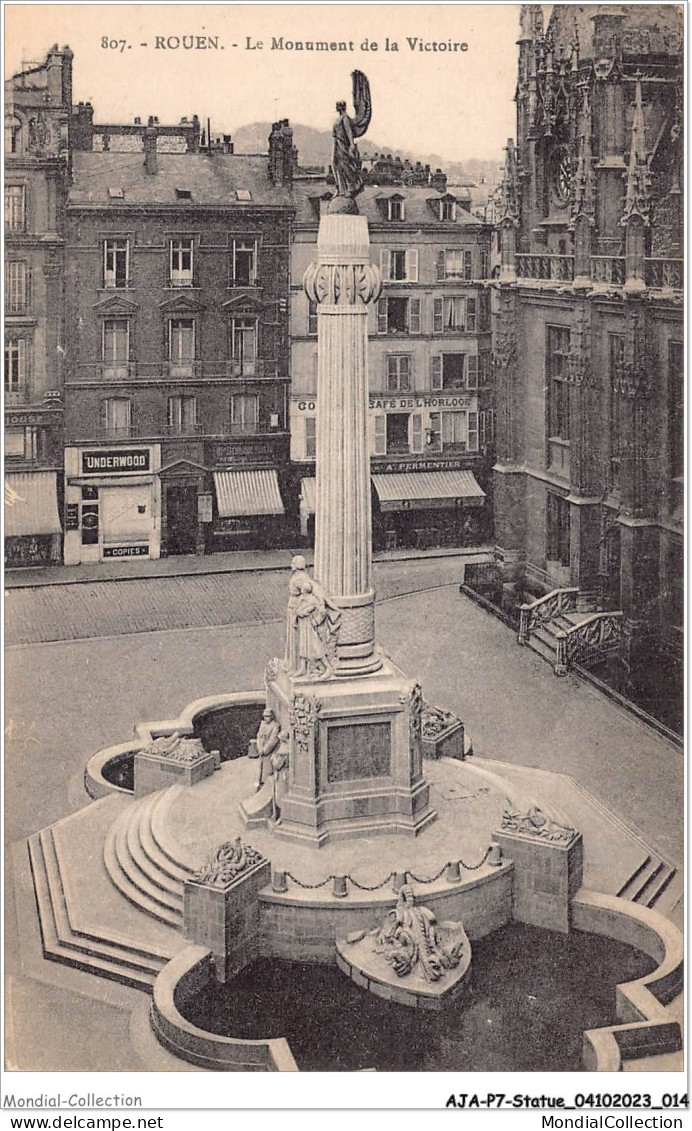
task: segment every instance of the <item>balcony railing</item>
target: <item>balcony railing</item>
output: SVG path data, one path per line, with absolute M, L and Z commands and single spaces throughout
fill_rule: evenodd
M 531 632 L 541 625 L 568 611 L 574 611 L 579 589 L 574 587 L 555 589 L 529 603 L 520 606 L 520 623 L 517 642 L 521 645 L 528 643 Z
M 257 421 L 259 422 L 244 423 L 222 422 L 219 426 L 218 424 L 209 429 L 210 433 L 216 435 L 240 437 L 245 436 L 268 435 L 276 435 L 281 434 L 284 430 L 281 425 L 273 427 L 266 421 Z
M 596 283 L 601 283 L 617 285 L 623 285 L 625 281 L 625 258 L 618 256 L 592 256 L 590 261 L 591 265 L 591 280 Z
M 574 259 L 573 255 L 549 254 L 518 254 L 517 259 L 517 274 L 519 278 L 565 282 L 573 281 L 574 276 Z
M 168 437 L 198 437 L 205 434 L 209 431 L 202 423 L 197 422 L 193 423 L 176 425 L 167 424 L 162 429 L 162 434 Z
M 648 258 L 645 262 L 645 282 L 648 287 L 664 289 L 683 289 L 684 263 L 683 259 L 667 258 Z
M 260 359 L 250 361 L 237 361 L 231 359 L 211 362 L 193 360 L 174 362 L 167 361 L 155 363 L 134 361 L 120 363 L 102 362 L 78 364 L 67 383 L 86 384 L 104 382 L 127 382 L 137 380 L 183 381 L 214 380 L 226 380 L 254 382 L 265 381 L 288 380 L 287 374 L 279 378 L 277 361 Z
M 620 656 L 623 644 L 623 613 L 619 611 L 594 613 L 580 623 L 559 634 L 557 640 L 556 662 L 554 666 L 555 675 L 565 675 L 572 663 L 578 663 L 587 668 L 604 660 L 610 656 Z

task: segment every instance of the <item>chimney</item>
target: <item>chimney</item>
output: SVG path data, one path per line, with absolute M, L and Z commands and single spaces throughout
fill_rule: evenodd
M 91 103 L 80 102 L 77 106 L 73 106 L 70 127 L 70 146 L 77 151 L 88 151 L 93 149 L 93 121 L 94 111 Z
M 144 164 L 145 170 L 148 175 L 157 175 L 157 153 L 156 149 L 157 131 L 153 124 L 153 120 L 149 118 L 150 124 L 143 130 Z
M 293 180 L 294 158 L 293 133 L 288 119 L 284 119 L 273 124 L 269 140 L 269 177 L 273 184 L 278 186 L 291 185 Z
M 223 154 L 234 154 L 234 148 L 230 134 L 223 134 Z
M 431 180 L 431 186 L 437 191 L 445 194 L 447 185 L 447 176 L 438 167 L 432 175 Z

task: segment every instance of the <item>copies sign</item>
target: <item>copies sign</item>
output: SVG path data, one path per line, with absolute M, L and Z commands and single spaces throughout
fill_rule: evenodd
M 148 544 L 140 545 L 104 546 L 103 551 L 103 558 L 142 557 L 148 556 L 149 548 Z

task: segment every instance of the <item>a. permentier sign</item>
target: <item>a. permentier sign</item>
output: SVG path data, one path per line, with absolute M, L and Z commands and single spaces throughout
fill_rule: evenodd
M 82 474 L 100 474 L 112 472 L 147 472 L 150 468 L 150 452 L 148 448 L 139 449 L 125 449 L 82 451 Z

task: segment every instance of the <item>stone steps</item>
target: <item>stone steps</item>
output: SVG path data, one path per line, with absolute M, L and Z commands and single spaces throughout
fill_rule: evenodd
M 683 893 L 683 880 L 681 872 L 673 865 L 666 861 L 655 853 L 649 853 L 616 893 L 620 897 L 653 909 L 668 916 L 681 898 Z
M 47 959 L 60 962 L 102 977 L 110 978 L 150 992 L 157 975 L 167 963 L 167 956 L 120 940 L 111 935 L 99 937 L 84 931 L 75 930 L 72 925 L 58 858 L 51 828 L 30 837 L 28 848 L 44 954 Z
M 155 834 L 152 819 L 155 810 L 165 798 L 168 791 L 164 790 L 144 797 L 133 802 L 114 823 L 108 834 L 104 848 L 104 860 L 111 880 L 121 893 L 139 909 L 167 924 L 178 928 L 182 925 L 183 883 L 188 871 L 174 861 L 161 846 Z

